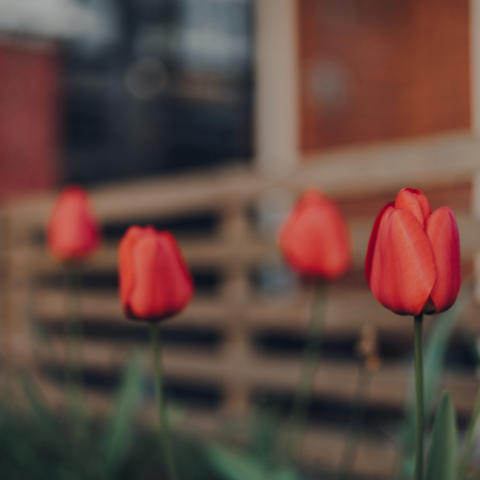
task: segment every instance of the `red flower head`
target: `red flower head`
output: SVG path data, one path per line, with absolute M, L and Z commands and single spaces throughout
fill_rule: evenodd
M 346 273 L 351 264 L 351 248 L 348 227 L 336 203 L 318 191 L 312 189 L 304 193 L 280 232 L 280 248 L 287 262 L 300 274 L 309 277 L 322 277 L 328 279 L 335 279 Z
M 100 236 L 98 224 L 90 208 L 88 196 L 81 187 L 71 186 L 64 189 L 59 196 L 55 204 L 47 226 L 47 240 L 48 246 L 53 256 L 63 261 L 72 260 L 79 260 L 87 257 L 93 253 L 99 245 L 100 241 Z
M 457 223 L 452 210 L 447 206 L 439 208 L 432 213 L 428 200 L 420 190 L 405 188 L 399 192 L 395 202 L 386 205 L 378 215 L 371 234 L 366 259 L 365 270 L 368 283 L 376 299 L 387 308 L 400 315 L 413 315 L 439 313 L 448 309 L 453 305 L 459 292 L 461 280 L 459 238 Z
M 180 249 L 174 237 L 167 231 L 158 232 L 151 226 L 143 228 L 132 225 L 122 239 L 119 248 L 119 263 L 120 297 L 123 309 L 127 317 L 154 321 L 164 319 L 180 312 L 187 306 L 193 295 L 193 283 Z

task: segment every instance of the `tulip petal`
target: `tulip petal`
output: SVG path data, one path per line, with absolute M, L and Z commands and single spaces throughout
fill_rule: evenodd
M 122 306 L 127 313 L 131 316 L 134 316 L 130 311 L 130 299 L 136 283 L 136 274 L 134 266 L 134 258 L 132 253 L 140 239 L 146 235 L 151 235 L 155 236 L 156 232 L 154 228 L 149 226 L 143 228 L 138 226 L 131 226 L 120 242 L 119 249 L 119 273 L 120 295 Z
M 166 302 L 170 293 L 168 282 L 158 277 L 163 274 L 161 262 L 158 259 L 158 244 L 155 233 L 148 234 L 143 234 L 134 245 L 131 254 L 132 265 L 135 279 L 129 300 L 129 306 L 133 315 L 138 318 L 157 318 L 157 312 L 162 311 L 162 307 Z
M 400 315 L 416 315 L 420 314 L 429 296 L 435 282 L 436 275 L 432 249 L 422 226 L 417 219 L 410 211 L 389 207 L 385 211 L 380 221 L 371 264 L 370 285 L 373 294 L 382 305 Z
M 426 224 L 426 233 L 431 245 L 437 272 L 435 284 L 430 295 L 432 300 L 436 307 L 436 314 L 448 309 L 453 305 L 457 297 L 461 283 L 460 252 L 458 226 L 454 215 L 452 211 L 449 207 L 441 207 L 433 212 Z
M 57 258 L 64 261 L 69 260 L 76 260 L 84 258 L 91 254 L 98 246 L 100 242 L 100 235 L 97 221 L 91 210 L 88 197 L 85 191 L 79 187 L 71 186 L 64 189 L 58 198 L 48 222 L 47 231 L 48 246 L 52 254 Z
M 334 279 L 343 275 L 350 266 L 351 258 L 351 250 L 349 233 L 347 224 L 337 205 L 331 200 L 317 191 L 312 190 L 305 193 L 284 225 L 280 234 L 280 248 L 288 263 L 300 274 L 310 277 L 322 277 L 330 279 Z
M 190 274 L 175 238 L 168 231 L 164 231 L 157 234 L 158 247 L 160 251 L 159 258 L 163 261 L 159 268 L 166 273 L 166 281 L 169 285 L 170 293 L 164 307 L 168 317 L 171 313 L 178 313 L 188 304 L 193 295 L 193 283 Z
M 118 253 L 119 282 L 120 298 L 123 310 L 130 314 L 129 300 L 135 283 L 135 274 L 133 260 L 131 254 L 134 246 L 142 236 L 144 229 L 137 226 L 132 226 L 127 231 L 120 241 Z
M 168 232 L 157 232 L 151 227 L 142 228 L 134 226 L 129 229 L 120 244 L 119 253 L 120 294 L 123 309 L 128 317 L 149 320 L 160 320 L 180 312 L 189 302 L 193 294 L 193 282 L 178 245 L 172 235 Z
M 365 264 L 365 272 L 367 281 L 370 286 L 370 279 L 372 267 L 372 262 L 378 233 L 378 229 L 383 216 L 387 208 L 395 206 L 393 201 L 384 206 L 377 216 L 372 229 L 367 250 Z
M 418 220 L 422 226 L 424 226 L 431 213 L 431 208 L 427 198 L 420 190 L 409 188 L 403 188 L 397 195 L 395 203 L 395 208 L 403 208 L 412 213 Z

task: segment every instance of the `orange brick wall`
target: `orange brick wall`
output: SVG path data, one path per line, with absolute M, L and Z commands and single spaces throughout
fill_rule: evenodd
M 297 0 L 299 13 L 300 123 L 300 150 L 305 153 L 343 145 L 403 138 L 470 127 L 470 113 L 468 0 Z
M 1 41 L 0 46 L 0 200 L 19 193 L 42 190 L 54 185 L 58 179 L 59 137 L 58 117 L 60 72 L 58 51 L 53 44 L 45 43 L 10 41 Z

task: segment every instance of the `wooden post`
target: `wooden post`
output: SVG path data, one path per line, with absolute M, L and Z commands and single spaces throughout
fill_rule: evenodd
M 248 335 L 244 325 L 245 307 L 248 301 L 250 292 L 248 267 L 232 258 L 229 264 L 225 267 L 224 278 L 221 295 L 223 300 L 228 306 L 228 329 L 225 333 L 225 338 L 223 347 L 225 356 L 228 356 L 228 363 L 239 365 L 246 362 L 251 354 Z M 220 234 L 224 241 L 236 245 L 240 245 L 249 238 L 249 228 L 247 215 L 244 204 L 236 202 L 226 206 L 223 210 L 223 219 Z M 248 386 L 244 378 L 232 378 L 225 386 L 225 398 L 223 409 L 225 413 L 238 415 L 245 412 L 248 408 L 249 398 Z
M 255 34 L 256 46 L 255 59 L 256 85 L 255 122 L 256 152 L 256 166 L 261 172 L 271 176 L 282 176 L 292 171 L 297 167 L 299 161 L 298 128 L 298 114 L 297 17 L 297 0 L 255 0 Z
M 2 227 L 1 245 L 2 251 L 1 271 L 3 279 L 1 283 L 2 290 L 1 307 L 2 314 L 1 343 L 3 356 L 7 367 L 10 371 L 31 366 L 32 347 L 33 347 L 30 329 L 31 285 L 32 280 L 29 268 L 29 260 L 28 249 L 30 241 L 30 231 L 27 225 L 23 225 L 10 215 L 3 214 L 1 223 Z M 13 255 L 14 249 L 19 247 L 25 247 L 25 254 L 21 256 Z
M 476 136 L 480 135 L 480 4 L 479 0 L 470 0 L 470 38 L 471 90 L 471 125 L 472 131 Z

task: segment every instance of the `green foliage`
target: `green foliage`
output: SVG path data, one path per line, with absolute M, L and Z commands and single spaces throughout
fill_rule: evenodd
M 274 464 L 277 456 L 279 432 L 279 417 L 276 412 L 263 409 L 257 411 L 253 419 L 253 427 L 251 432 L 251 436 L 249 440 L 250 449 L 252 454 L 258 461 L 262 461 L 267 466 Z
M 455 411 L 454 406 L 449 393 L 445 392 L 442 397 L 439 406 L 435 419 L 431 439 L 431 445 L 429 454 L 425 480 L 455 480 L 456 476 L 457 431 Z
M 108 423 L 103 440 L 105 453 L 105 479 L 114 478 L 121 464 L 121 460 L 130 444 L 133 442 L 134 434 L 135 417 L 140 406 L 141 394 L 141 389 L 143 381 L 142 364 L 138 355 L 133 355 L 127 365 L 120 391 L 116 400 L 116 404 Z
M 62 433 L 57 419 L 41 395 L 33 381 L 27 374 L 22 373 L 20 379 L 25 395 L 29 403 L 31 410 L 31 414 L 29 418 L 37 432 L 48 444 L 63 454 L 67 454 L 68 447 L 62 439 Z
M 297 472 L 290 468 L 268 466 L 263 462 L 250 454 L 237 452 L 224 446 L 216 444 L 211 444 L 206 447 L 207 454 L 210 460 L 226 480 L 299 480 L 301 478 Z
M 442 378 L 448 341 L 460 315 L 471 296 L 470 292 L 463 291 L 459 296 L 455 305 L 449 310 L 437 316 L 429 334 L 428 342 L 424 350 L 424 375 L 425 415 L 427 419 L 432 415 Z M 401 446 L 403 457 L 400 469 L 400 478 L 409 478 L 413 476 L 414 461 L 416 412 L 414 391 L 415 379 L 414 370 L 412 365 L 409 381 L 409 390 L 405 407 L 405 419 L 401 426 L 397 437 Z
M 71 411 L 60 413 L 53 410 L 47 403 L 30 377 L 24 373 L 19 379 L 27 402 L 27 408 L 0 402 L 0 469 L 3 478 L 29 480 L 45 479 L 54 480 L 125 479 L 134 477 L 125 475 L 127 470 L 126 465 L 134 461 L 134 444 L 142 444 L 144 440 L 135 427 L 134 419 L 139 410 L 142 386 L 144 380 L 143 367 L 138 356 L 132 356 L 127 365 L 113 411 L 107 420 L 96 417 L 88 417 L 85 413 L 80 417 Z
M 473 446 L 474 435 L 480 415 L 480 390 L 479 390 L 474 408 L 467 431 L 461 459 L 459 463 L 458 474 L 458 480 L 465 480 L 467 471 L 470 459 L 472 454 Z
M 143 405 L 142 391 L 145 379 L 144 366 L 139 356 L 133 355 L 126 366 L 122 381 L 111 411 L 104 417 L 93 417 L 84 411 L 56 412 L 46 402 L 29 376 L 23 374 L 19 379 L 29 406 L 28 410 L 0 401 L 0 477 L 14 480 L 148 480 L 161 477 L 164 470 L 155 424 L 151 430 L 139 428 L 136 417 Z M 280 416 L 269 407 L 256 412 L 251 422 L 242 424 L 244 436 L 240 446 L 232 447 L 224 443 L 206 443 L 204 439 L 183 437 L 177 433 L 173 439 L 174 451 L 181 480 L 299 480 L 304 477 L 291 466 L 285 466 L 285 460 L 279 453 L 282 441 Z M 458 472 L 454 471 L 457 447 L 455 415 L 449 394 L 442 396 L 434 423 L 425 480 L 464 480 L 472 449 L 474 431 L 480 412 L 480 395 L 472 418 Z M 437 317 L 430 330 L 424 356 L 425 376 L 425 402 L 427 418 L 432 414 L 442 377 L 448 340 L 467 298 L 464 293 L 452 309 Z M 402 477 L 411 478 L 414 461 L 415 402 L 412 394 L 406 404 L 406 418 L 398 437 L 403 449 Z M 174 425 L 182 420 L 181 412 L 168 410 Z

